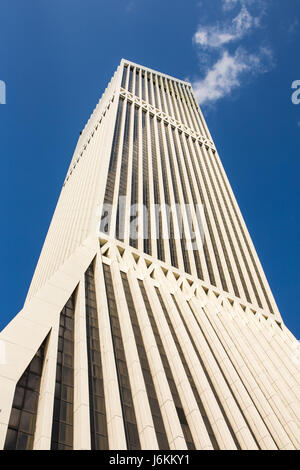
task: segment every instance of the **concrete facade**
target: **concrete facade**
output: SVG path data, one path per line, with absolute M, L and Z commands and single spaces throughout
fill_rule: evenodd
M 23 309 L 0 334 L 3 359 L 0 363 L 0 448 L 13 449 L 300 449 L 299 415 L 300 354 L 298 342 L 283 322 L 212 139 L 190 84 L 123 59 L 79 138 Z

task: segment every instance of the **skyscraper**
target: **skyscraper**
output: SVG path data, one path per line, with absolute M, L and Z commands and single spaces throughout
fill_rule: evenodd
M 80 135 L 23 309 L 0 334 L 0 448 L 8 449 L 299 449 L 299 344 L 284 325 L 212 139 L 190 84 L 123 59 Z

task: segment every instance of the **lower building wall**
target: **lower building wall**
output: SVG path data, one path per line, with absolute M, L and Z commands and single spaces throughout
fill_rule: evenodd
M 241 305 L 240 300 L 217 290 L 193 277 L 170 267 L 121 243 L 107 239 L 86 241 L 24 308 L 0 335 L 4 353 L 0 367 L 0 447 L 6 449 L 195 449 L 199 450 L 220 449 L 300 449 L 299 415 L 299 364 L 298 343 L 286 327 L 278 324 L 268 311 L 252 309 L 250 304 Z

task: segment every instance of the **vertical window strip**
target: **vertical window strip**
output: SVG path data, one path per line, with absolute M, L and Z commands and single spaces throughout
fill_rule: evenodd
M 161 107 L 160 106 L 161 111 L 165 112 L 166 114 L 165 106 L 163 98 L 163 94 L 161 84 L 159 78 L 158 81 L 157 85 L 160 97 Z
M 168 360 L 159 332 L 150 304 L 143 282 L 144 281 L 138 280 L 140 289 L 143 297 L 144 302 L 148 315 L 155 338 L 157 346 L 161 359 L 164 368 L 165 374 L 167 379 L 176 409 L 177 413 L 182 429 L 183 433 L 188 449 L 192 450 L 196 448 L 195 447 L 186 418 L 182 405 L 180 398 Z
M 204 137 L 205 135 L 208 139 L 212 140 L 212 138 L 210 134 L 203 116 L 202 115 L 200 108 L 196 100 L 195 99 L 192 89 L 190 91 L 190 96 L 192 97 L 195 107 L 195 112 L 199 122 L 201 124 L 201 128 L 203 128 L 204 132 Z
M 190 87 L 186 86 L 185 87 L 185 93 L 189 102 L 189 107 L 191 116 L 195 126 L 196 131 L 198 129 L 203 136 L 205 137 L 210 138 L 207 134 L 201 118 L 198 112 L 198 108 L 192 96 L 190 89 Z
M 16 385 L 10 417 L 4 446 L 4 450 L 32 450 L 33 448 L 37 413 L 41 379 L 43 368 L 47 338 L 46 338 L 30 363 Z
M 166 79 L 167 89 L 169 90 L 169 94 L 168 94 L 170 102 L 170 106 L 171 110 L 173 107 L 173 113 L 176 120 L 179 120 L 177 109 L 174 96 L 174 90 L 172 85 L 172 81 L 168 79 L 167 81 Z
M 156 87 L 155 85 L 156 99 L 157 107 L 161 112 L 162 110 L 162 106 L 161 102 L 160 93 L 158 77 L 157 75 L 154 76 L 155 82 Z
M 217 442 L 209 420 L 206 413 L 205 409 L 201 400 L 193 378 L 188 365 L 185 358 L 184 354 L 177 337 L 166 306 L 163 300 L 162 296 L 158 287 L 155 287 L 156 291 L 158 297 L 163 311 L 172 335 L 175 344 L 183 366 L 188 379 L 200 412 L 205 426 L 212 443 L 215 450 L 220 450 Z M 176 307 L 179 311 L 179 307 L 173 294 L 171 294 L 172 299 Z
M 117 114 L 116 122 L 113 139 L 109 165 L 109 174 L 116 168 L 118 152 L 120 143 L 120 138 L 119 140 L 121 122 L 122 112 L 123 111 L 124 99 L 120 98 L 119 100 Z
M 60 321 L 57 358 L 56 378 L 54 406 L 52 430 L 51 443 L 51 450 L 72 450 L 73 446 L 73 416 L 74 394 L 74 325 L 75 303 L 75 291 L 60 314 Z
M 133 93 L 133 72 L 134 68 L 132 67 L 130 67 L 129 77 L 128 90 L 129 92 Z
M 163 185 L 164 190 L 166 209 L 169 210 L 169 218 L 170 228 L 169 239 L 170 253 L 172 266 L 178 268 L 178 262 L 176 248 L 174 232 L 173 218 L 173 214 L 170 210 L 170 198 L 169 185 L 167 175 L 166 163 L 165 158 L 165 153 L 163 145 L 162 131 L 162 127 L 163 123 L 158 121 L 158 126 L 159 145 L 161 156 L 162 175 L 165 175 L 164 186 Z
M 129 243 L 132 247 L 137 248 L 137 242 L 136 223 L 133 223 L 133 220 L 138 217 L 137 208 L 136 206 L 138 202 L 138 178 L 139 170 L 138 147 L 138 114 L 139 112 L 137 107 L 134 107 L 134 118 L 133 141 L 132 169 L 131 199 L 131 208 L 135 213 L 131 212 L 130 223 L 131 221 L 130 230 L 130 238 Z
M 175 240 L 174 226 L 173 219 L 173 215 L 170 211 L 170 235 L 169 233 L 170 241 L 170 248 L 171 262 L 172 266 L 179 268 L 178 267 L 178 261 L 176 249 Z
M 149 185 L 148 152 L 147 128 L 146 125 L 146 111 L 142 110 L 142 149 L 143 171 L 143 194 L 144 216 L 143 218 L 144 226 L 143 234 L 144 238 L 144 252 L 151 255 L 151 223 L 150 204 Z
M 128 69 L 128 66 L 124 66 L 123 71 L 122 78 L 121 87 L 124 88 L 125 88 L 126 82 L 127 73 Z
M 197 200 L 194 186 L 191 174 L 190 168 L 188 163 L 188 159 L 184 146 L 183 140 L 183 136 L 182 132 L 179 132 L 179 135 L 181 146 L 183 156 L 188 178 L 190 185 L 195 211 L 197 210 Z M 198 249 L 194 250 L 194 254 L 195 262 L 197 273 L 198 278 L 204 280 L 204 278 L 201 264 L 200 260 L 199 251 Z
M 162 89 L 162 93 L 163 93 L 166 105 L 166 112 L 169 116 L 173 116 L 172 109 L 170 105 L 169 96 L 168 97 L 167 86 L 166 81 L 164 77 L 161 78 Z
M 228 292 L 228 288 L 226 282 L 222 264 L 220 258 L 214 234 L 212 229 L 212 225 L 205 204 L 203 206 L 206 220 L 209 231 L 212 244 L 218 269 L 223 289 L 223 290 Z M 223 237 L 219 227 L 214 206 L 213 206 L 210 192 L 209 192 L 205 177 L 200 166 L 200 171 L 203 178 L 205 188 L 213 216 L 219 236 L 223 241 Z M 194 159 L 192 158 L 192 163 L 198 186 L 202 202 L 204 203 L 204 196 L 202 188 Z M 239 294 L 232 271 L 230 265 L 230 275 L 235 291 L 235 295 Z M 228 263 L 230 263 L 225 245 L 222 244 L 225 260 L 228 259 Z M 190 141 L 187 137 L 188 146 L 190 150 L 190 155 L 192 155 L 190 145 Z M 194 140 L 192 140 L 195 150 L 197 157 L 196 145 Z M 197 159 L 199 166 L 199 159 Z
M 108 436 L 103 376 L 101 353 L 100 345 L 98 317 L 96 301 L 95 285 L 93 264 L 91 264 L 85 274 L 85 292 L 86 314 L 86 325 L 87 343 L 88 365 L 89 389 L 90 423 L 91 433 L 91 450 L 108 450 Z
M 271 303 L 266 291 L 264 284 L 261 277 L 256 263 L 246 235 L 245 231 L 243 227 L 239 216 L 228 188 L 224 177 L 221 170 L 221 165 L 218 161 L 218 159 L 216 156 L 215 160 L 221 177 L 228 196 L 231 203 L 231 206 L 233 210 L 241 232 L 249 254 L 262 290 L 264 294 L 266 300 L 271 313 L 275 313 L 271 305 Z
M 155 75 L 152 75 L 153 92 L 153 103 L 155 108 L 159 109 L 159 102 L 157 94 L 158 93 L 157 90 L 156 80 Z
M 124 101 L 123 99 L 120 99 L 118 105 L 117 115 L 114 133 L 111 153 L 105 191 L 104 200 L 104 204 L 111 205 L 113 200 L 116 173 L 117 159 L 120 143 L 120 137 L 121 123 Z M 108 233 L 110 229 L 110 220 L 106 225 L 104 220 L 108 214 L 107 210 L 104 209 L 102 213 L 100 228 L 102 232 Z
M 167 143 L 168 153 L 171 173 L 173 185 L 175 202 L 176 204 L 176 209 L 178 221 L 182 222 L 182 214 L 180 208 L 179 210 L 180 204 L 178 186 L 177 181 L 173 159 L 173 155 L 170 140 L 169 133 L 168 124 L 164 123 Z M 186 249 L 186 241 L 184 225 L 185 224 L 181 223 L 180 227 L 182 231 L 182 234 L 180 234 L 180 240 L 183 259 L 185 272 L 191 274 L 190 262 L 189 261 L 188 253 Z
M 179 114 L 179 121 L 180 119 L 181 123 L 185 123 L 185 118 L 183 113 L 182 104 L 180 101 L 180 96 L 178 87 L 176 82 L 173 82 L 174 93 L 174 97 L 176 101 Z
M 228 217 L 229 217 L 230 223 L 234 232 L 235 237 L 246 268 L 247 273 L 256 298 L 258 304 L 260 308 L 262 308 L 262 304 L 251 272 L 249 266 L 245 253 L 242 246 L 241 241 L 238 235 L 237 230 L 235 225 L 226 200 L 220 181 L 215 170 L 214 165 L 211 165 L 212 170 L 215 176 L 216 181 L 218 185 L 221 195 L 223 201 L 225 206 Z M 208 162 L 206 166 L 209 166 Z
M 160 189 L 158 173 L 158 168 L 156 147 L 154 127 L 154 116 L 150 115 L 150 128 L 151 148 L 153 164 L 153 176 L 154 196 L 154 200 L 156 207 L 156 223 L 159 225 L 156 227 L 157 249 L 157 255 L 159 260 L 165 261 L 165 257 L 162 236 L 163 236 L 162 231 L 162 214 L 160 208 Z
M 125 208 L 124 199 L 127 193 L 127 178 L 128 168 L 129 150 L 130 140 L 129 136 L 130 132 L 130 114 L 132 106 L 130 102 L 127 102 L 126 116 L 125 121 L 124 136 L 122 152 L 122 156 L 120 176 L 119 184 L 118 201 L 117 215 L 116 224 L 116 236 L 120 241 L 124 241 L 124 232 L 125 216 L 124 212 Z M 122 206 L 120 205 L 122 200 Z
M 140 85 L 140 70 L 138 69 L 136 69 L 135 78 L 135 90 L 133 90 L 133 94 L 139 97 L 141 96 Z
M 183 166 L 181 162 L 181 158 L 180 156 L 178 144 L 175 133 L 175 129 L 172 128 L 173 139 L 174 143 L 175 151 L 178 164 L 181 183 L 183 193 L 184 201 L 186 205 L 187 217 L 189 229 L 190 239 L 193 232 L 192 217 L 191 212 L 189 206 L 189 202 L 185 180 L 183 170 Z M 201 280 L 203 277 L 200 262 L 199 254 L 198 249 L 193 249 L 194 259 L 198 277 L 202 275 Z M 179 136 L 180 147 L 182 151 L 184 158 L 186 157 L 182 144 L 182 136 L 180 131 Z M 190 178 L 190 185 L 192 189 L 193 184 Z
M 222 208 L 217 194 L 215 185 L 211 176 L 210 170 L 207 163 L 201 148 L 201 147 L 197 141 L 198 149 L 200 146 L 200 154 L 201 158 L 199 158 L 199 164 L 201 168 L 202 173 L 203 173 L 201 160 L 202 161 L 207 171 L 209 181 L 212 187 L 213 192 L 225 230 L 227 237 L 232 253 L 238 272 L 243 288 L 247 301 L 251 303 L 251 300 L 247 286 L 245 280 L 240 264 L 230 233 L 227 222 L 226 222 Z M 225 249 L 225 245 L 223 237 L 219 236 L 222 244 L 223 250 Z M 203 174 L 203 178 L 205 181 L 205 177 Z M 230 269 L 232 269 L 230 261 Z
M 190 121 L 190 117 L 189 115 L 188 108 L 186 100 L 183 89 L 183 85 L 180 83 L 178 86 L 180 94 L 182 106 L 184 112 L 186 125 L 191 128 L 193 128 L 193 126 Z
M 121 273 L 122 280 L 128 308 L 130 315 L 131 322 L 134 333 L 135 339 L 144 380 L 148 398 L 152 416 L 156 435 L 159 447 L 162 450 L 168 450 L 169 446 L 160 408 L 155 389 L 154 383 L 152 378 L 151 371 L 146 353 L 145 347 L 140 328 L 137 315 L 127 277 L 125 273 Z
M 124 348 L 116 303 L 114 290 L 110 268 L 107 264 L 103 264 L 104 277 L 105 281 L 107 298 L 110 320 L 112 337 L 114 350 L 116 367 L 119 385 L 125 433 L 127 446 L 127 450 L 139 450 L 141 449 L 132 395 Z
M 184 317 L 180 309 L 176 300 L 175 296 L 173 296 L 173 299 L 178 312 L 194 349 L 200 363 L 203 371 L 209 384 L 210 388 L 213 393 L 222 415 L 237 448 L 240 450 L 241 448 L 233 430 L 233 429 L 218 395 L 213 384 L 209 374 L 199 352 L 196 345 L 192 335 L 188 327 Z M 194 314 L 188 302 L 187 301 L 187 305 L 191 311 L 194 317 Z M 198 323 L 196 319 L 197 325 Z
M 142 100 L 146 101 L 146 89 L 145 91 L 146 83 L 145 84 L 146 79 L 145 72 L 142 72 Z
M 188 95 L 186 89 L 186 87 L 183 83 L 182 85 L 182 89 L 186 105 L 189 118 L 190 126 L 191 128 L 197 131 L 199 128 L 197 123 L 193 114 L 192 104 L 191 103 Z
M 192 111 L 194 119 L 196 122 L 200 131 L 204 137 L 207 137 L 208 139 L 212 139 L 211 138 L 208 134 L 204 123 L 202 118 L 199 112 L 198 105 L 193 95 L 192 91 L 190 87 L 186 87 L 186 92 L 189 97 L 191 104 Z
M 155 106 L 155 104 L 153 100 L 152 85 L 152 78 L 150 74 L 148 72 L 147 74 L 148 91 L 148 100 L 150 104 L 150 105 Z

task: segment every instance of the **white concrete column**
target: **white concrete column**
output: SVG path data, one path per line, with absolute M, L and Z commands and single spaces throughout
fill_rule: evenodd
M 106 298 L 106 292 L 101 255 L 99 249 L 96 259 L 94 271 L 95 281 L 97 307 L 100 345 L 105 399 L 109 448 L 111 450 L 125 450 L 127 449 L 123 418 L 118 380 L 115 361 L 115 357 L 108 308 Z
M 73 446 L 74 450 L 87 450 L 91 448 L 90 427 L 90 414 L 89 391 L 88 363 L 87 350 L 86 317 L 85 288 L 85 279 L 83 275 L 79 284 L 78 289 L 75 308 L 74 343 L 74 437 Z
M 174 450 L 178 449 L 182 449 L 184 439 L 181 427 L 166 376 L 149 318 L 145 306 L 136 275 L 132 269 L 129 269 L 128 274 L 129 285 L 134 294 L 133 298 L 143 339 L 146 352 L 160 408 L 170 448 Z
M 60 315 L 59 314 L 57 320 L 54 321 L 50 333 L 44 361 L 43 370 L 40 387 L 40 391 L 38 409 L 36 424 L 34 443 L 34 450 L 50 450 L 51 446 L 52 427 L 54 402 L 56 378 L 57 360 L 58 339 Z
M 149 403 L 139 359 L 133 330 L 128 309 L 118 264 L 114 259 L 111 264 L 111 273 L 119 319 L 128 372 L 137 425 L 142 449 L 157 449 L 158 446 L 155 432 Z

